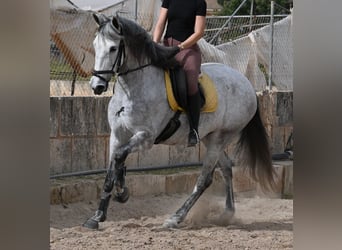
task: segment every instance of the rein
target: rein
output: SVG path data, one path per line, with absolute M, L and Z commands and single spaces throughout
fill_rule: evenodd
M 151 65 L 151 63 L 150 63 L 143 65 L 133 69 L 127 70 L 128 71 L 118 73 L 118 76 L 127 75 L 129 73 L 140 70 Z

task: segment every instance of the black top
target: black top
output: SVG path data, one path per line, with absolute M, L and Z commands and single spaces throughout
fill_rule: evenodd
M 207 5 L 205 0 L 163 0 L 162 7 L 168 9 L 167 19 L 168 19 L 167 29 L 166 31 L 165 38 L 171 37 L 181 42 L 185 40 L 194 33 L 195 20 L 196 16 L 206 16 L 206 11 Z

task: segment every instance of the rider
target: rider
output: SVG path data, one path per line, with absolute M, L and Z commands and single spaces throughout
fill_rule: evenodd
M 200 96 L 198 88 L 198 77 L 200 73 L 201 59 L 201 53 L 197 41 L 203 36 L 205 27 L 206 5 L 207 7 L 205 0 L 163 0 L 158 19 L 153 35 L 153 41 L 159 43 L 167 22 L 167 27 L 163 43 L 167 46 L 178 46 L 180 51 L 175 57 L 185 71 L 187 80 L 187 98 L 188 106 L 187 110 L 190 129 L 188 141 L 188 146 L 194 146 L 199 142 L 198 127 L 200 111 Z

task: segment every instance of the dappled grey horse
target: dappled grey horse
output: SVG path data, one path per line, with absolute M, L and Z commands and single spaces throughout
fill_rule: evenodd
M 133 21 L 120 17 L 109 18 L 101 14 L 93 14 L 99 27 L 93 43 L 95 51 L 95 61 L 94 72 L 90 82 L 92 88 L 97 96 L 107 89 L 108 83 L 113 75 L 117 75 L 113 93 L 108 109 L 108 118 L 111 130 L 110 141 L 109 164 L 98 209 L 93 216 L 86 221 L 83 226 L 94 229 L 99 228 L 99 222 L 105 221 L 109 202 L 113 192 L 115 201 L 126 202 L 129 197 L 128 189 L 125 185 L 125 160 L 130 153 L 150 149 L 154 144 L 156 139 L 174 115 L 168 104 L 164 81 L 164 69 L 176 65 L 173 56 L 178 52 L 177 48 L 163 46 L 153 42 L 147 32 Z M 256 94 L 250 82 L 240 73 L 222 64 L 212 63 L 206 63 L 201 66 L 201 71 L 207 74 L 215 84 L 218 96 L 218 106 L 215 112 L 201 114 L 199 128 L 199 134 L 206 149 L 202 170 L 192 193 L 180 208 L 164 223 L 164 227 L 175 227 L 184 220 L 189 211 L 205 190 L 212 182 L 214 168 L 219 167 L 226 182 L 226 209 L 227 213 L 233 214 L 235 210 L 232 183 L 232 161 L 224 151 L 235 136 L 239 136 L 236 150 L 243 154 L 242 165 L 249 169 L 252 177 L 259 182 L 262 187 L 267 189 L 273 185 L 273 170 L 266 132 L 259 115 Z M 181 114 L 179 118 L 181 125 L 176 133 L 161 143 L 169 145 L 187 145 L 187 134 L 189 125 L 185 114 Z

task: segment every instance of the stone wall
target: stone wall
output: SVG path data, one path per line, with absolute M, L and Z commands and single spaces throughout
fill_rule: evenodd
M 50 175 L 80 171 L 102 169 L 106 168 L 108 164 L 109 140 L 109 128 L 107 120 L 107 106 L 110 99 L 110 96 L 98 97 L 50 97 Z M 292 131 L 293 119 L 293 112 L 292 108 L 293 96 L 293 92 L 272 92 L 268 93 L 258 93 L 261 114 L 269 135 L 273 153 L 280 153 L 284 151 L 287 140 Z M 131 154 L 127 159 L 126 164 L 128 168 L 137 167 L 143 167 L 185 163 L 201 161 L 205 151 L 204 146 L 200 145 L 195 148 L 187 148 L 183 146 L 177 146 L 155 145 L 151 150 L 144 152 Z
M 258 98 L 261 116 L 270 138 L 270 141 L 272 153 L 283 153 L 286 146 L 287 141 L 293 130 L 293 92 L 282 91 L 284 92 L 258 93 Z

